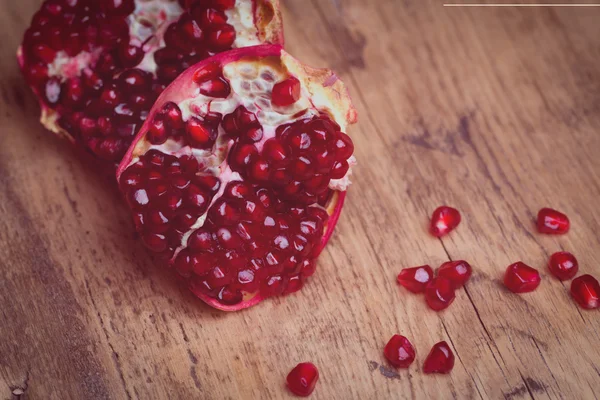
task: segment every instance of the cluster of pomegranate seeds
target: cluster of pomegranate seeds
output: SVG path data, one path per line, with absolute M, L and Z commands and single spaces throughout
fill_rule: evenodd
M 153 149 L 146 153 L 123 173 L 120 180 L 120 186 L 130 207 L 134 212 L 134 221 L 145 245 L 153 252 L 168 260 L 173 256 L 175 250 L 180 244 L 184 234 L 208 208 L 220 185 L 220 181 L 211 175 L 199 175 L 199 165 L 196 159 L 188 155 L 172 156 Z
M 442 341 L 434 345 L 427 357 L 423 365 L 423 371 L 428 374 L 433 373 L 448 374 L 454 367 L 455 357 L 452 351 L 446 342 Z
M 541 281 L 541 278 L 538 271 L 522 262 L 519 261 L 508 266 L 505 273 L 504 279 L 504 283 L 507 288 L 514 293 L 524 293 L 534 291 L 539 285 Z
M 557 278 L 562 281 L 568 280 L 573 278 L 577 274 L 578 270 L 578 262 L 574 255 L 568 252 L 557 252 L 551 255 L 548 266 L 551 273 Z
M 572 281 L 570 290 L 572 298 L 584 309 L 595 309 L 600 307 L 600 285 L 597 279 L 587 273 L 577 278 Z
M 549 208 L 543 208 L 539 210 L 537 217 L 537 228 L 540 233 L 551 234 L 564 234 L 569 231 L 570 223 L 568 217 L 564 214 L 556 210 Z
M 461 216 L 458 210 L 454 208 L 447 206 L 439 206 L 433 213 L 431 218 L 430 227 L 430 232 L 433 236 L 437 237 L 441 237 L 447 234 L 453 230 L 458 226 L 461 221 Z
M 229 161 L 232 169 L 253 183 L 271 186 L 284 199 L 301 204 L 314 204 L 327 192 L 331 180 L 344 178 L 349 168 L 348 159 L 352 156 L 354 146 L 349 136 L 340 131 L 340 127 L 325 114 L 303 119 L 277 127 L 275 137 L 265 141 L 261 153 L 254 144 L 262 139 L 262 129 L 254 114 L 241 107 L 224 117 L 223 125 L 227 133 L 240 139 L 231 151 Z
M 201 60 L 231 48 L 236 36 L 235 29 L 228 22 L 224 11 L 233 7 L 235 0 L 207 0 L 179 1 L 185 11 L 178 20 L 170 24 L 164 33 L 164 46 L 154 52 L 153 58 L 157 66 L 156 76 L 139 68 L 147 52 L 156 49 L 156 39 L 151 35 L 144 44 L 137 36 L 131 36 L 128 23 L 136 7 L 134 0 L 104 1 L 80 0 L 46 0 L 34 17 L 30 28 L 26 31 L 23 44 L 24 54 L 23 69 L 29 82 L 41 96 L 45 104 L 59 113 L 58 125 L 79 140 L 98 157 L 113 162 L 121 160 L 158 96 L 183 70 Z
M 470 278 L 472 274 L 472 269 L 469 263 L 463 260 L 444 262 L 437 271 L 437 277 L 434 277 L 434 273 L 429 265 L 425 265 L 417 267 L 406 268 L 401 271 L 397 279 L 398 283 L 413 293 L 425 293 L 425 298 L 426 302 L 431 309 L 438 311 L 442 310 L 450 306 L 455 298 L 455 290 L 463 286 Z
M 294 367 L 287 377 L 287 386 L 291 392 L 299 396 L 305 397 L 310 395 L 314 389 L 319 377 L 319 373 L 317 367 L 313 364 L 309 362 L 301 363 Z
M 411 365 L 415 358 L 415 351 L 411 343 L 406 337 L 396 334 L 389 340 L 384 349 L 384 354 L 387 360 L 396 368 L 407 368 Z
M 301 288 L 305 279 L 314 272 L 314 265 L 328 215 L 324 209 L 318 207 L 296 208 L 279 201 L 269 189 L 234 180 L 228 184 L 222 196 L 210 207 L 204 225 L 191 234 L 187 247 L 177 255 L 174 266 L 181 275 L 191 277 L 190 288 L 195 293 L 217 298 L 223 304 L 236 304 L 242 301 L 244 295 L 259 292 L 263 298 L 294 292 Z
M 424 265 L 418 267 L 406 268 L 402 269 L 397 278 L 398 283 L 405 288 L 410 291 L 414 293 L 420 293 L 424 292 L 427 285 L 432 279 L 434 275 L 432 268 L 428 265 Z

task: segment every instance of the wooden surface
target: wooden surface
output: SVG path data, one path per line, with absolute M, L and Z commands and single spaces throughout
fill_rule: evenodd
M 302 292 L 237 313 L 223 313 L 210 309 L 177 285 L 171 274 L 154 266 L 138 241 L 114 187 L 38 124 L 38 106 L 18 72 L 14 52 L 39 0 L 2 1 L 0 20 L 0 277 L 0 399 L 287 399 L 284 377 L 296 363 L 309 360 L 317 364 L 322 375 L 312 399 L 489 398 L 493 399 L 600 398 L 600 312 L 580 310 L 569 297 L 568 286 L 552 279 L 545 267 L 549 254 L 562 249 L 575 253 L 582 273 L 600 274 L 600 8 L 443 8 L 440 1 L 413 0 L 283 0 L 288 51 L 310 64 L 334 67 L 350 87 L 361 121 L 352 131 L 359 163 L 338 229 L 320 260 L 318 272 Z M 435 267 L 449 259 L 467 259 L 475 268 L 474 276 L 449 309 L 440 313 L 429 311 L 421 298 L 398 288 L 394 278 L 401 268 L 428 263 Z M 511 295 L 499 283 L 506 266 L 519 259 L 540 269 L 543 281 L 536 293 Z M 389 369 L 381 350 L 393 333 L 408 335 L 417 349 L 417 360 L 407 372 Z M 441 241 L 426 232 L 428 215 L 443 202 L 459 208 L 464 218 L 458 230 Z M 572 232 L 559 238 L 535 233 L 533 217 L 543 205 L 563 210 L 572 219 Z M 450 376 L 425 376 L 420 370 L 431 345 L 447 339 L 458 357 Z

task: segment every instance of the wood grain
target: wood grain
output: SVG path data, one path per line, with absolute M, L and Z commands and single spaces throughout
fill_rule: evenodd
M 112 183 L 37 124 L 38 106 L 19 74 L 13 53 L 40 0 L 3 1 L 0 17 L 0 124 L 2 131 L 0 157 L 0 399 L 290 399 L 283 378 L 297 362 L 309 360 L 320 366 L 321 378 L 312 399 L 482 398 L 487 399 L 598 398 L 600 391 L 600 319 L 597 311 L 581 311 L 568 296 L 568 284 L 551 279 L 545 266 L 550 253 L 568 249 L 579 258 L 581 271 L 600 277 L 600 156 L 600 8 L 444 8 L 439 0 L 283 0 L 288 50 L 306 63 L 335 68 L 350 87 L 361 121 L 352 131 L 359 163 L 338 229 L 320 260 L 318 272 L 302 292 L 231 315 L 207 308 L 178 285 L 168 272 L 155 267 L 136 239 L 128 216 Z M 429 311 L 421 298 L 398 288 L 394 279 L 400 268 L 428 263 L 434 267 L 449 259 L 467 259 L 475 268 L 474 276 L 449 309 L 439 314 Z M 540 269 L 543 281 L 537 292 L 519 296 L 508 293 L 499 282 L 507 265 L 519 259 Z M 408 371 L 391 369 L 383 360 L 382 347 L 394 332 L 412 338 L 418 359 Z M 458 355 L 455 369 L 449 376 L 426 376 L 419 371 L 430 346 L 446 339 Z M 461 209 L 464 219 L 457 231 L 440 241 L 426 233 L 428 215 L 443 202 Z M 572 219 L 572 232 L 560 238 L 536 234 L 532 218 L 544 205 L 562 210 Z

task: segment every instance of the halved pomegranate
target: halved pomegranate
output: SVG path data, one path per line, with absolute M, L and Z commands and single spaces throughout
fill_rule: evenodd
M 40 121 L 49 130 L 83 146 L 101 159 L 117 164 L 122 158 L 160 93 L 186 68 L 217 53 L 234 48 L 270 43 L 282 43 L 283 39 L 278 0 L 102 0 L 46 0 L 34 16 L 17 55 L 21 69 L 27 81 L 39 99 L 42 112 Z
M 344 132 L 348 124 L 356 122 L 356 114 L 344 86 L 330 70 L 308 68 L 274 45 L 263 45 L 224 52 L 187 70 L 165 90 L 156 103 L 116 172 L 120 187 L 133 212 L 135 225 L 147 247 L 184 277 L 195 294 L 211 306 L 224 310 L 236 310 L 254 305 L 266 297 L 298 291 L 307 277 L 314 273 L 316 258 L 328 240 L 337 221 L 349 181 L 350 167 L 354 162 L 352 140 Z

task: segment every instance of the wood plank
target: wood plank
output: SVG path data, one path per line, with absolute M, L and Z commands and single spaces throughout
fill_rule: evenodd
M 220 313 L 202 305 L 166 271 L 156 268 L 133 234 L 129 216 L 114 187 L 64 143 L 59 142 L 38 125 L 36 102 L 19 75 L 13 54 L 29 19 L 41 1 L 24 0 L 3 4 L 0 70 L 0 124 L 3 128 L 0 167 L 0 398 L 42 399 L 289 398 L 283 378 L 297 362 L 309 360 L 318 365 L 322 376 L 313 399 L 430 398 L 596 398 L 600 390 L 600 322 L 597 311 L 581 311 L 568 296 L 568 284 L 554 280 L 544 267 L 550 254 L 563 248 L 577 255 L 582 272 L 600 276 L 600 219 L 595 213 L 600 195 L 600 38 L 599 9 L 447 9 L 438 1 L 283 0 L 288 51 L 312 65 L 333 67 L 350 87 L 361 121 L 351 132 L 359 161 L 345 209 L 333 239 L 320 259 L 318 273 L 300 293 L 233 314 Z M 438 314 L 428 310 L 421 297 L 397 288 L 395 277 L 400 268 L 427 263 L 435 267 L 449 259 L 466 259 L 475 267 L 474 276 L 449 309 Z M 508 293 L 499 282 L 507 265 L 519 259 L 541 270 L 543 282 L 537 292 L 519 296 Z M 383 360 L 382 347 L 394 332 L 409 336 L 417 348 L 417 361 L 408 371 L 391 369 Z M 427 235 L 427 219 L 433 209 L 444 202 L 461 209 L 464 219 L 457 231 L 439 241 Z M 446 339 L 457 353 L 456 367 L 449 376 L 425 376 L 420 370 L 431 345 Z M 572 222 L 572 232 L 559 238 L 536 234 L 532 218 L 543 205 L 566 211 Z

